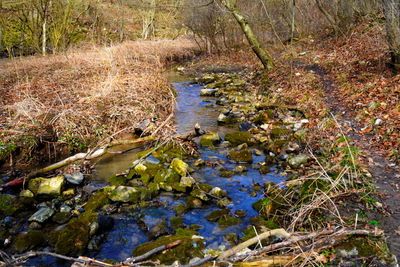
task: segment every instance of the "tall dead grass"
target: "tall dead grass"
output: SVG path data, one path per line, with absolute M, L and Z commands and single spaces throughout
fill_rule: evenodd
M 74 148 L 81 149 L 85 146 L 94 144 L 100 139 L 126 127 L 135 125 L 146 119 L 154 121 L 156 126 L 161 123 L 174 111 L 174 93 L 170 85 L 162 73 L 168 62 L 193 57 L 197 51 L 190 41 L 182 40 L 133 41 L 109 47 L 93 47 L 83 50 L 66 52 L 62 54 L 43 57 L 39 56 L 4 60 L 0 64 L 0 140 L 5 146 L 13 142 L 18 146 L 23 146 L 26 139 L 35 140 L 36 146 L 40 143 L 66 143 Z

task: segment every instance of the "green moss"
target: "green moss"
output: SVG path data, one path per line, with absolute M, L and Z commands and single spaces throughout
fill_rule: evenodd
M 207 193 L 209 193 L 212 189 L 213 187 L 210 185 L 202 183 L 203 184 L 198 184 L 199 189 Z
M 259 170 L 262 175 L 266 174 L 270 172 L 270 167 L 265 165 L 261 165 Z
M 229 141 L 231 144 L 235 146 L 246 143 L 248 145 L 253 145 L 254 143 L 254 138 L 253 138 L 251 133 L 249 132 L 242 132 L 238 131 L 238 132 L 227 133 L 225 136 L 225 140 Z
M 229 152 L 228 157 L 229 158 L 237 162 L 243 162 L 252 163 L 253 160 L 251 151 L 249 150 L 251 149 L 246 149 L 238 151 L 234 150 L 233 150 Z
M 199 142 L 200 146 L 205 147 L 213 147 L 218 144 L 220 143 L 221 139 L 218 133 L 209 133 L 202 135 Z
M 224 238 L 229 242 L 231 246 L 235 246 L 238 242 L 238 235 L 235 233 L 226 233 L 228 234 L 224 234 Z
M 13 215 L 17 210 L 18 209 L 16 205 L 15 206 L 16 198 L 14 196 L 6 194 L 0 194 L 0 209 L 1 213 L 2 213 L 9 216 Z
M 251 219 L 251 224 L 254 225 L 259 226 L 257 227 L 263 226 L 269 229 L 275 229 L 279 228 L 279 226 L 275 221 L 271 220 L 267 220 L 265 219 L 261 216 L 256 216 Z
M 180 181 L 180 175 L 174 170 L 169 168 L 167 169 L 163 169 L 159 170 L 157 174 L 155 175 L 154 180 L 155 183 L 165 183 L 170 185 L 174 183 L 179 183 Z
M 370 237 L 352 237 L 347 240 L 343 242 L 339 245 L 335 247 L 335 251 L 339 252 L 344 250 L 344 253 L 352 251 L 357 251 L 357 258 L 368 258 L 372 256 L 376 257 L 384 263 L 389 264 L 392 260 L 392 256 L 383 242 L 377 239 L 374 239 Z
M 153 249 L 161 246 L 170 244 L 180 240 L 181 242 L 180 244 L 174 247 L 163 252 L 157 253 L 148 259 L 154 261 L 159 260 L 161 264 L 167 264 L 169 265 L 173 263 L 177 260 L 182 264 L 187 264 L 192 258 L 199 257 L 203 257 L 202 249 L 205 247 L 203 239 L 192 239 L 193 235 L 197 234 L 197 232 L 189 230 L 185 230 L 180 228 L 176 230 L 176 235 L 163 236 L 152 242 L 145 243 L 135 248 L 132 254 L 135 256 L 143 255 L 145 253 Z
M 200 208 L 202 206 L 202 202 L 201 199 L 197 198 L 198 197 L 188 196 L 186 199 L 188 209 L 189 208 Z
M 44 246 L 46 242 L 45 238 L 44 233 L 38 230 L 30 230 L 26 233 L 22 233 L 17 236 L 13 244 L 13 249 L 20 253 L 24 252 L 28 250 L 31 250 L 40 246 Z

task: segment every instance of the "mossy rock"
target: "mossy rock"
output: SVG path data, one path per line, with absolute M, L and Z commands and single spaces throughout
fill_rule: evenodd
M 215 210 L 210 213 L 206 216 L 206 219 L 211 222 L 216 222 L 223 216 L 225 216 L 229 214 L 229 210 L 227 209 L 223 209 L 219 210 Z
M 228 157 L 229 158 L 237 162 L 241 162 L 252 163 L 253 161 L 252 152 L 249 150 L 251 149 L 243 149 L 245 150 L 236 151 L 238 150 L 233 150 L 229 152 Z
M 188 211 L 189 207 L 183 204 L 178 204 L 176 208 L 175 209 L 176 215 L 179 216 L 183 215 L 184 214 Z
M 187 163 L 186 163 L 180 159 L 176 158 L 174 158 L 171 163 L 170 166 L 170 168 L 174 170 L 176 172 L 181 176 L 185 176 L 186 175 L 188 171 L 188 167 L 189 167 Z
M 213 147 L 221 142 L 221 138 L 218 133 L 208 133 L 203 135 L 202 135 L 199 142 L 200 146 L 205 147 Z
M 263 174 L 268 174 L 270 171 L 270 167 L 265 165 L 261 165 L 259 170 L 260 174 L 265 175 Z
M 275 128 L 271 130 L 270 136 L 272 140 L 276 139 L 280 139 L 284 138 L 286 139 L 292 135 L 293 134 L 292 130 L 285 128 Z
M 159 170 L 157 174 L 155 175 L 154 180 L 155 183 L 165 183 L 170 185 L 174 183 L 179 183 L 181 178 L 181 177 L 174 169 L 170 168 L 166 169 L 163 169 Z
M 209 198 L 206 193 L 206 192 L 200 189 L 194 189 L 190 194 L 192 197 L 197 198 L 204 201 L 208 201 L 209 199 Z
M 7 194 L 0 194 L 0 209 L 1 213 L 6 214 L 4 215 L 10 216 L 14 214 L 18 209 L 16 205 L 15 204 L 17 200 L 18 199 L 14 196 Z M 1 218 L 1 214 L 0 216 Z
M 67 222 L 68 222 L 71 217 L 71 214 L 68 212 L 60 212 L 56 213 L 52 218 L 52 221 L 57 223 L 59 224 L 63 224 Z
M 235 146 L 246 143 L 246 144 L 250 146 L 254 144 L 255 142 L 255 141 L 251 133 L 247 131 L 246 132 L 242 132 L 238 131 L 238 132 L 227 133 L 225 136 L 225 140 L 230 142 L 233 146 Z
M 230 177 L 234 176 L 235 173 L 232 171 L 225 170 L 221 171 L 219 175 L 222 177 L 226 178 L 230 178 Z
M 198 184 L 199 189 L 207 193 L 209 193 L 213 188 L 211 185 L 202 183 L 203 184 Z
M 65 182 L 65 180 L 63 176 L 56 176 L 58 177 L 48 178 L 39 178 L 31 179 L 29 182 L 28 187 L 34 194 L 43 195 L 57 196 L 60 195 Z
M 271 230 L 280 228 L 279 227 L 279 225 L 273 220 L 266 220 L 264 217 L 260 216 L 256 216 L 251 219 L 251 224 L 253 225 L 257 225 L 258 227 L 263 226 Z
M 182 217 L 174 217 L 170 219 L 170 227 L 175 230 L 179 228 L 184 228 L 185 226 L 184 222 Z
M 166 156 L 172 158 L 177 158 L 182 159 L 191 156 L 189 152 L 180 145 L 178 144 L 173 143 L 169 143 L 169 144 L 163 146 L 157 150 L 157 154 L 153 154 L 156 158 L 160 160 L 165 159 Z
M 235 217 L 231 215 L 224 215 L 220 217 L 217 222 L 218 222 L 219 227 L 223 229 L 236 225 L 240 223 L 240 218 Z
M 127 177 L 120 175 L 121 176 L 114 175 L 112 176 L 108 178 L 107 177 L 107 181 L 110 185 L 115 186 L 123 185 L 130 179 L 127 179 Z
M 46 243 L 46 241 L 44 233 L 39 230 L 30 230 L 26 233 L 20 233 L 16 238 L 12 246 L 14 250 L 20 253 L 24 252 L 28 250 L 31 250 L 40 246 L 44 246 Z
M 89 212 L 95 211 L 110 203 L 110 201 L 108 197 L 108 192 L 107 190 L 103 190 L 95 193 L 91 196 L 85 205 L 84 208 L 86 211 L 91 211 Z
M 124 203 L 131 202 L 135 203 L 140 200 L 141 194 L 140 190 L 134 187 L 122 186 L 118 186 L 117 188 L 109 192 L 109 197 L 112 201 L 119 202 L 126 202 Z
M 192 236 L 197 234 L 197 232 L 189 230 L 185 230 L 178 228 L 175 235 L 163 236 L 152 242 L 148 242 L 141 245 L 135 248 L 133 252 L 133 256 L 137 256 L 142 255 L 149 251 L 158 247 L 170 244 L 180 240 L 181 242 L 180 244 L 174 247 L 163 252 L 158 253 L 149 258 L 149 260 L 155 261 L 159 260 L 161 264 L 169 265 L 174 263 L 177 259 L 181 264 L 188 264 L 190 260 L 196 257 L 202 258 L 203 256 L 202 250 L 205 246 L 203 239 L 197 238 L 192 240 Z
M 198 208 L 202 207 L 203 203 L 199 198 L 191 196 L 188 196 L 186 199 L 187 207 L 190 208 Z
M 73 218 L 62 230 L 55 230 L 51 232 L 49 240 L 53 244 L 55 252 L 64 255 L 73 256 L 77 256 L 82 255 L 85 251 L 89 242 L 90 222 L 87 218 Z

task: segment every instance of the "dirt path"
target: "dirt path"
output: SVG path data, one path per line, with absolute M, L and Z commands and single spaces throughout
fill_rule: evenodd
M 325 96 L 326 103 L 330 110 L 335 115 L 339 115 L 338 118 L 339 123 L 349 129 L 348 136 L 355 142 L 356 146 L 362 149 L 364 154 L 368 159 L 368 164 L 370 171 L 374 178 L 376 187 L 389 214 L 388 216 L 381 214 L 376 214 L 374 219 L 380 222 L 380 227 L 384 230 L 387 235 L 389 248 L 396 257 L 400 260 L 400 173 L 399 166 L 396 166 L 390 162 L 383 156 L 383 152 L 371 149 L 369 140 L 372 134 L 360 134 L 361 127 L 354 118 L 354 112 L 345 105 L 341 99 L 339 90 L 334 83 L 329 77 L 329 73 L 321 66 L 317 64 L 308 65 L 304 63 L 296 62 L 294 65 L 299 68 L 314 72 L 322 82 Z

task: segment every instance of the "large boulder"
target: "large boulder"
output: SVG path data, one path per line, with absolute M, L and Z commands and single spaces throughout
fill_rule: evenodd
M 29 181 L 29 183 L 28 188 L 34 193 L 38 195 L 48 195 L 57 196 L 61 194 L 62 188 L 65 182 L 64 177 L 62 176 L 56 176 L 58 177 L 48 178 L 36 178 Z

